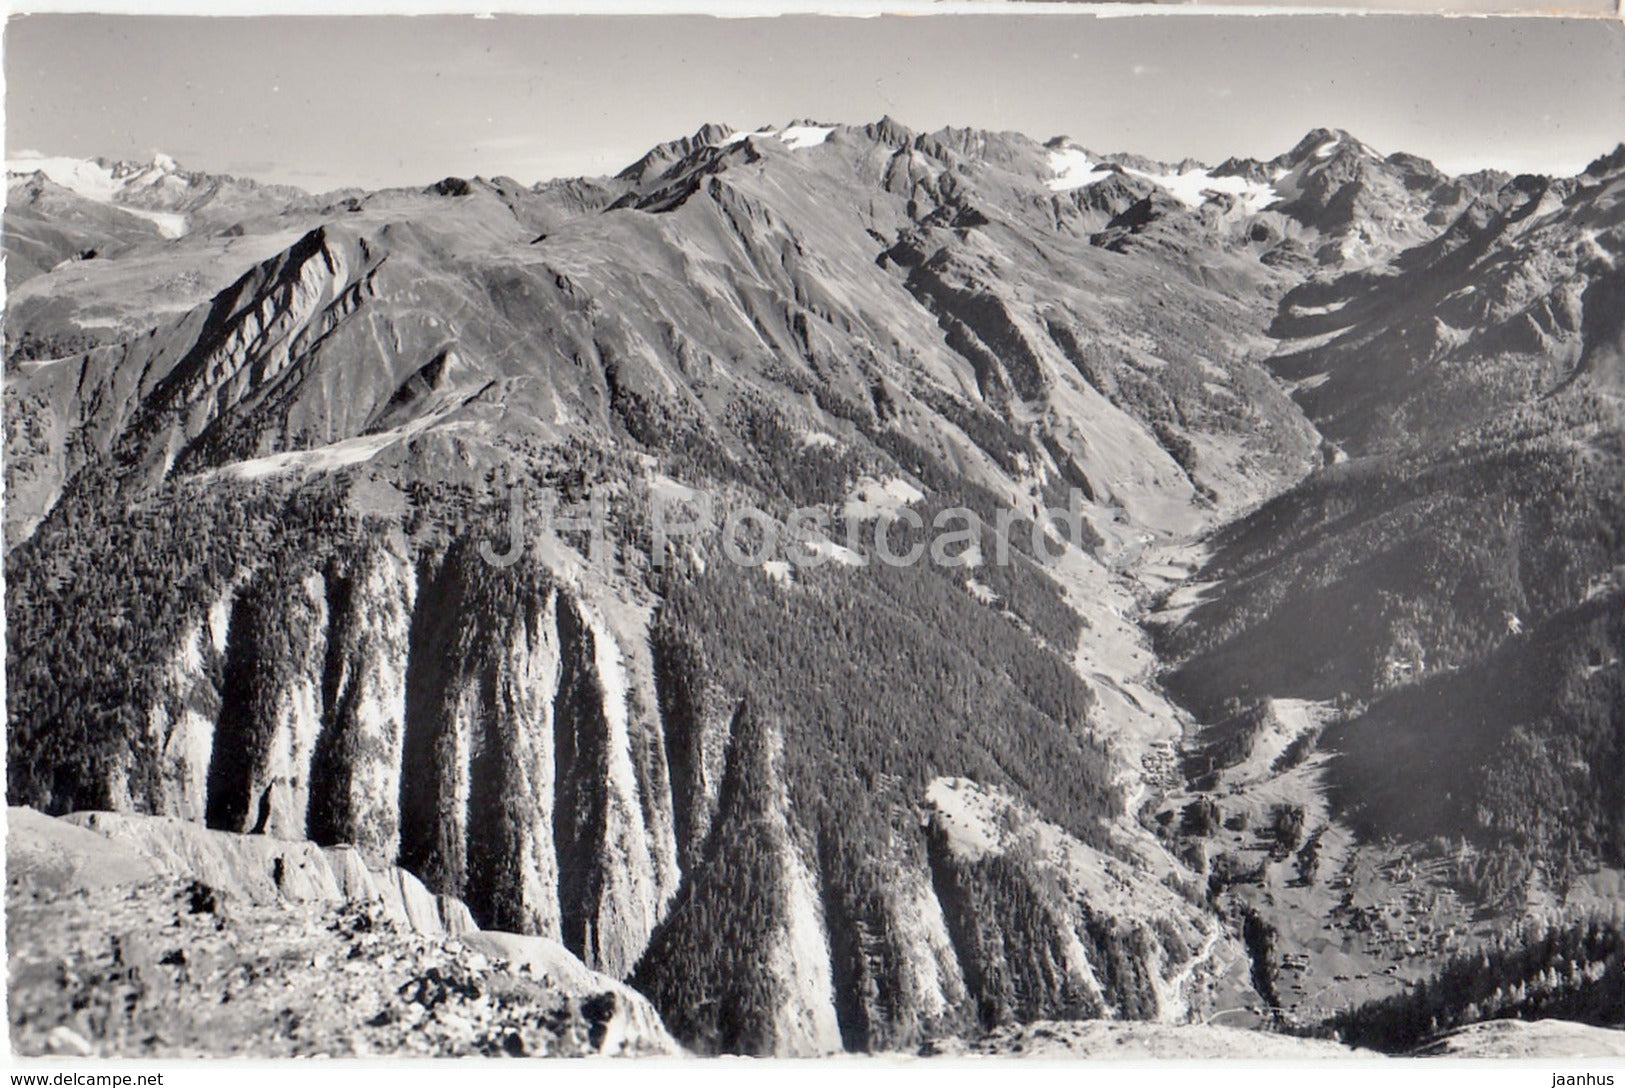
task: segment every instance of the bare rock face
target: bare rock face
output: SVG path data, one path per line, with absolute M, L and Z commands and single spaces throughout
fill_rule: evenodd
M 206 819 L 210 826 L 224 830 L 261 833 L 290 838 L 304 838 L 310 759 L 321 726 L 318 686 L 320 662 L 324 659 L 327 618 L 326 584 L 314 571 L 301 577 L 264 577 L 249 583 L 233 602 L 220 670 L 219 711 L 212 740 L 207 785 Z
M 675 840 L 682 871 L 691 871 L 699 864 L 718 809 L 736 702 L 712 677 L 702 647 L 660 628 L 651 633 L 651 669 L 667 756 Z
M 351 843 L 376 864 L 394 860 L 399 848 L 400 783 L 410 626 L 417 595 L 416 569 L 392 549 L 381 547 L 368 550 L 328 575 L 330 606 L 326 656 L 321 675 L 323 729 L 312 752 L 306 826 L 309 837 L 319 842 Z
M 399 782 L 408 626 L 416 590 L 415 569 L 382 545 L 302 577 L 262 577 L 225 590 L 203 616 L 186 628 L 162 675 L 157 696 L 147 708 L 148 729 L 157 762 L 155 788 L 136 806 L 223 829 L 358 846 L 377 864 L 392 863 L 398 848 Z M 119 796 L 133 807 L 126 768 Z
M 561 940 L 591 965 L 618 976 L 630 970 L 676 885 L 675 850 L 664 767 L 645 758 L 650 746 L 659 751 L 658 723 L 636 715 L 625 652 L 597 610 L 540 568 L 531 570 L 518 590 L 492 576 L 491 569 L 452 558 L 426 589 L 414 631 L 404 758 L 402 862 L 439 890 L 466 898 L 478 917 L 492 926 Z
M 774 1022 L 774 1053 L 781 1056 L 814 1056 L 838 1052 L 843 1046 L 836 1013 L 827 923 L 814 879 L 782 826 L 779 846 L 783 875 L 785 925 L 781 940 L 772 946 L 766 966 L 784 998 Z
M 160 791 L 154 807 L 159 811 L 199 822 L 205 820 L 209 769 L 221 699 L 208 665 L 224 657 L 231 613 L 231 595 L 223 593 L 201 621 L 188 626 L 163 672 L 159 696 L 147 708 L 147 730 L 158 753 Z

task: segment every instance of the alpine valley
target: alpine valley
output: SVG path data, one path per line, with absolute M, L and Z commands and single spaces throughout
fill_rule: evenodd
M 1323 129 L 1273 159 L 1167 163 L 993 131 L 914 132 L 890 120 L 699 132 L 654 148 L 616 176 L 523 184 L 504 177 L 319 195 L 152 163 L 35 158 L 10 164 L 5 221 L 5 603 L 11 1033 L 21 1053 L 995 1053 L 1205 1055 L 1620 1053 L 1625 985 L 1625 145 L 1571 178 L 1447 173 Z M 731 561 L 720 530 L 659 539 L 672 506 L 825 514 L 816 563 Z M 970 510 L 947 562 L 890 563 L 950 510 Z M 605 513 L 600 535 L 544 521 L 545 500 Z M 1081 522 L 1038 517 L 1079 495 Z

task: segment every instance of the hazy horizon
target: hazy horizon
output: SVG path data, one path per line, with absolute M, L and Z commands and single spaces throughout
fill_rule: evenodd
M 1567 174 L 1616 146 L 1625 134 L 1625 32 L 1618 23 L 1584 19 L 1455 19 L 1408 16 L 1185 16 L 1174 18 L 999 14 L 860 19 L 806 16 L 725 20 L 706 16 L 294 17 L 219 18 L 35 15 L 10 20 L 5 42 L 7 152 L 142 159 L 159 150 L 194 168 L 322 189 L 420 184 L 448 175 L 512 176 L 524 181 L 615 172 L 655 145 L 716 121 L 746 130 L 801 117 L 860 125 L 888 114 L 918 130 L 954 125 L 1022 131 L 1039 140 L 1063 134 L 1098 152 L 1131 151 L 1165 159 L 1275 156 L 1315 126 L 1344 128 L 1383 152 L 1422 154 L 1453 173 L 1485 168 Z

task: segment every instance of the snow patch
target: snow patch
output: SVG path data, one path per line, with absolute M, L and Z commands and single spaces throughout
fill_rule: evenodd
M 1049 165 L 1054 176 L 1047 182 L 1049 189 L 1059 192 L 1077 189 L 1100 179 L 1091 176 L 1095 168 L 1083 150 L 1071 147 L 1049 151 Z
M 1123 171 L 1151 181 L 1164 189 L 1177 200 L 1191 208 L 1201 207 L 1213 192 L 1235 196 L 1246 212 L 1250 214 L 1267 208 L 1282 198 L 1275 187 L 1237 176 L 1215 176 L 1207 169 L 1198 169 L 1177 173 L 1151 173 L 1124 166 Z
M 883 481 L 866 478 L 850 493 L 843 507 L 843 515 L 848 518 L 871 518 L 912 505 L 924 498 L 924 493 L 901 477 L 894 477 Z
M 767 138 L 779 136 L 778 131 L 773 129 L 768 125 L 754 131 L 741 131 L 733 133 L 721 141 L 717 146 L 725 147 L 734 146 L 750 138 Z
M 842 565 L 857 567 L 865 565 L 865 560 L 857 553 L 846 547 L 824 538 L 816 538 L 802 542 L 802 546 L 808 551 L 816 555 L 825 556 Z
M 732 133 L 715 146 L 726 147 L 734 146 L 750 138 L 763 139 L 776 138 L 793 150 L 802 150 L 823 144 L 834 130 L 834 126 L 792 125 L 780 130 L 766 127 L 753 131 Z
M 111 202 L 123 183 L 115 178 L 110 167 L 94 161 L 67 157 L 42 156 L 25 153 L 16 159 L 8 160 L 7 169 L 9 174 L 23 174 L 42 173 L 51 181 L 87 199 L 99 202 Z
M 834 130 L 834 126 L 822 126 L 800 125 L 787 127 L 777 135 L 790 149 L 801 150 L 823 144 Z

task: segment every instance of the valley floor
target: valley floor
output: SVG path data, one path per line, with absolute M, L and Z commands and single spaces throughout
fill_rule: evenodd
M 1144 698 L 1133 705 L 1153 708 L 1163 731 L 1119 730 L 1126 764 L 1144 767 L 1131 781 L 1128 817 L 1156 843 L 1143 857 L 1165 851 L 1204 874 L 1225 873 L 1217 905 L 1229 917 L 1256 916 L 1272 936 L 1266 967 L 1277 992 L 1276 1014 L 1284 1024 L 1307 1027 L 1348 1009 L 1408 992 L 1433 977 L 1443 962 L 1495 939 L 1509 925 L 1507 912 L 1469 899 L 1452 879 L 1454 859 L 1434 844 L 1362 838 L 1334 804 L 1327 787 L 1327 771 L 1339 753 L 1316 747 L 1317 738 L 1337 717 L 1333 704 L 1283 696 L 1263 699 L 1264 723 L 1246 744 L 1246 752 L 1198 775 L 1193 769 L 1214 725 L 1197 721 L 1160 687 L 1149 669 L 1138 678 Z M 1206 552 L 1199 542 L 1150 547 L 1119 575 L 1139 587 L 1138 599 L 1147 606 L 1123 616 L 1156 625 L 1177 620 L 1215 587 L 1197 579 Z M 1521 912 L 1527 920 L 1553 921 L 1617 911 L 1622 873 L 1607 868 L 1577 877 L 1563 894 L 1532 884 Z M 1302 816 L 1296 844 L 1284 850 L 1271 821 L 1284 809 Z M 1256 1004 L 1213 1013 L 1213 1023 L 1251 1028 L 1259 1023 Z M 1482 1032 L 1457 1044 L 1437 1043 L 1438 1053 L 1476 1053 L 1498 1034 Z M 1191 805 L 1213 805 L 1213 825 L 1192 831 L 1182 820 Z M 1519 1025 L 1503 1034 L 1531 1047 Z M 1306 871 L 1304 849 L 1312 841 L 1314 860 Z M 1101 701 L 1108 714 L 1115 705 L 1110 695 Z

